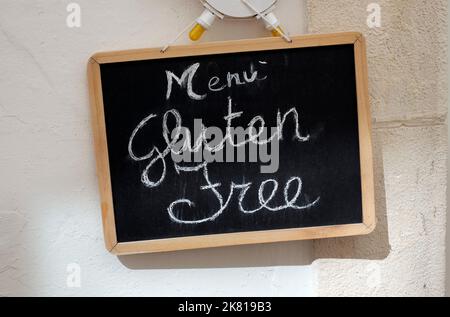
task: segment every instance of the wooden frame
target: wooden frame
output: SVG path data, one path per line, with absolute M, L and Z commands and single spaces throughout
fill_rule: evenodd
M 99 180 L 102 216 L 106 248 L 114 254 L 119 255 L 170 251 L 238 245 L 339 237 L 369 234 L 374 230 L 376 224 L 375 213 L 374 184 L 371 132 L 371 119 L 368 90 L 368 77 L 365 40 L 361 33 L 338 33 L 334 34 L 297 36 L 292 38 L 293 42 L 288 43 L 279 38 L 270 38 L 234 41 L 228 42 L 215 42 L 195 45 L 172 47 L 165 53 L 161 53 L 159 49 L 145 49 L 100 53 L 94 55 L 89 59 L 88 71 L 95 149 L 97 161 L 97 171 Z M 113 206 L 103 101 L 100 68 L 100 64 L 153 59 L 159 59 L 186 56 L 197 56 L 213 54 L 257 51 L 334 45 L 354 43 L 357 90 L 360 150 L 363 219 L 363 223 L 344 225 L 277 230 L 210 235 L 121 243 L 117 241 Z

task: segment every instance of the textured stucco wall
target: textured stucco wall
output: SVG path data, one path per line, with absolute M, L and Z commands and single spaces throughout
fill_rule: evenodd
M 342 0 L 309 0 L 308 5 L 309 30 L 312 34 L 340 31 L 360 31 L 367 37 L 371 101 L 374 127 L 376 190 L 378 227 L 374 233 L 367 237 L 315 241 L 314 256 L 320 259 L 313 263 L 317 271 L 318 295 L 413 295 L 444 295 L 445 291 L 446 172 L 447 148 L 447 0 L 382 0 L 378 1 Z M 371 29 L 366 25 L 367 7 L 373 1 L 381 6 L 382 27 Z
M 450 244 L 450 212 L 448 206 L 448 202 L 447 204 L 447 214 L 446 249 L 446 256 L 447 260 L 446 263 L 446 296 L 450 298 L 450 252 L 449 248 Z M 450 201 L 450 187 L 447 185 L 447 202 L 449 201 Z M 447 184 L 450 182 L 450 170 L 447 169 Z M 450 147 L 450 129 L 448 129 L 448 143 Z M 449 41 L 450 39 L 450 24 L 447 24 L 448 29 Z M 450 119 L 450 112 L 448 112 L 447 117 L 447 123 Z M 447 167 L 450 161 L 450 156 L 448 152 Z M 448 91 L 450 91 L 450 80 L 448 80 Z M 450 62 L 450 56 L 446 56 L 448 57 L 448 62 Z
M 162 46 L 201 13 L 202 7 L 197 0 L 73 0 L 82 6 L 82 28 L 69 29 L 66 25 L 66 5 L 73 1 L 49 0 L 0 0 L 0 259 L 0 296 L 11 295 L 176 295 L 180 296 L 209 295 L 247 296 L 278 295 L 311 295 L 313 291 L 313 273 L 310 264 L 312 257 L 312 242 L 297 242 L 260 246 L 252 246 L 117 258 L 107 253 L 103 243 L 87 91 L 86 64 L 90 55 L 97 51 Z M 204 37 L 205 41 L 267 36 L 263 26 L 247 21 L 243 22 L 220 22 Z M 287 29 L 294 33 L 305 32 L 304 1 L 281 1 L 277 13 Z M 71 263 L 79 264 L 81 271 L 81 288 L 68 288 L 66 282 L 68 276 L 67 265 Z M 185 36 L 180 42 L 188 42 Z

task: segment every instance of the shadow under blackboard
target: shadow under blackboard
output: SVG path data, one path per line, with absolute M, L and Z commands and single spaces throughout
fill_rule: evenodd
M 146 254 L 123 256 L 118 257 L 121 263 L 126 267 L 133 270 L 156 269 L 181 269 L 204 268 L 227 268 L 250 267 L 292 266 L 306 265 L 310 265 L 313 259 L 312 254 L 312 241 L 293 241 L 282 243 L 237 246 L 207 249 L 203 249 L 153 254 Z
M 370 235 L 353 237 L 318 240 L 314 242 L 314 255 L 315 260 L 322 259 L 352 259 L 381 260 L 387 258 L 391 250 L 389 240 L 388 221 L 387 216 L 386 197 L 384 173 L 384 161 L 382 149 L 382 142 L 380 134 L 374 129 L 373 132 L 373 152 L 375 180 L 375 196 L 377 224 L 376 229 Z

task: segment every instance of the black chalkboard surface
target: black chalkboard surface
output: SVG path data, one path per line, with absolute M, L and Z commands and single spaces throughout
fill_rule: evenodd
M 164 251 L 238 244 L 343 236 L 369 233 L 374 227 L 373 176 L 364 38 L 357 33 L 296 37 L 291 45 L 278 39 L 268 39 L 206 44 L 195 46 L 173 48 L 164 54 L 156 50 L 142 50 L 96 54 L 90 61 L 89 73 L 106 245 L 108 249 L 117 254 Z

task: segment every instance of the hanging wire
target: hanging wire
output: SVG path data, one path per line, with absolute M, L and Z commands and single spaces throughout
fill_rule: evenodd
M 173 40 L 169 42 L 162 48 L 160 52 L 163 53 L 165 53 L 168 49 L 171 46 L 185 33 L 192 27 L 193 27 L 196 22 L 196 20 L 195 20 L 192 22 L 177 35 Z

